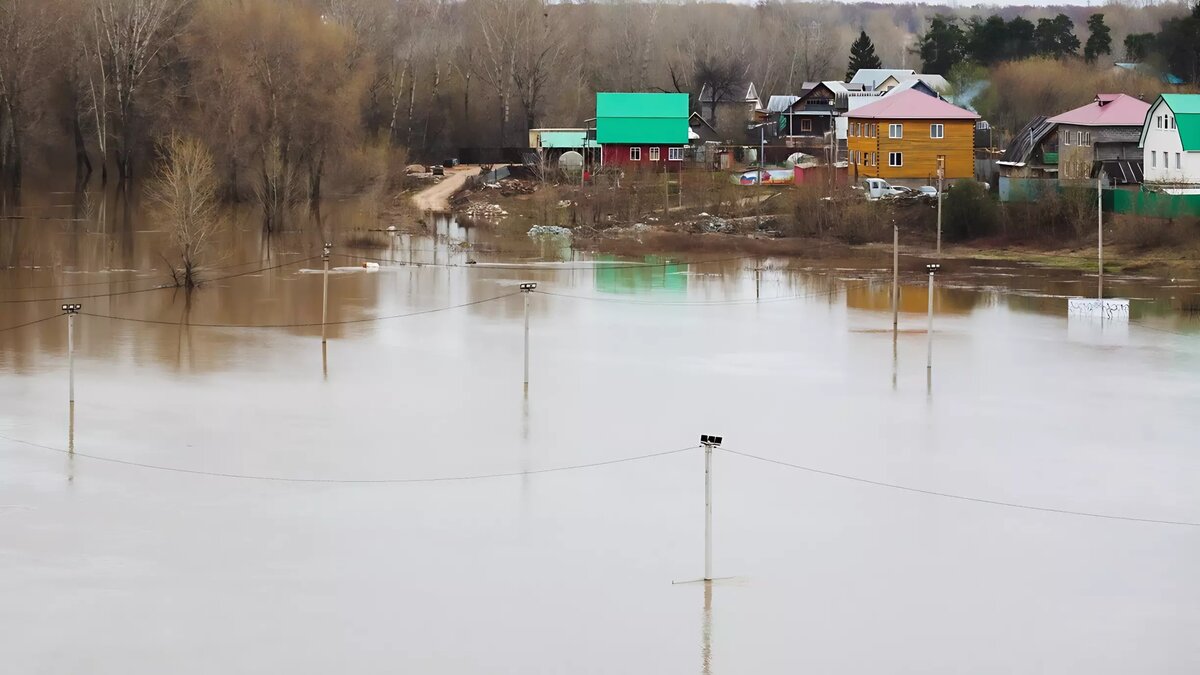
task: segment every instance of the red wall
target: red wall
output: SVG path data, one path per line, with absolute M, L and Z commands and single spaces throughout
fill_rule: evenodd
M 608 166 L 621 166 L 629 169 L 651 171 L 660 171 L 665 167 L 670 170 L 680 170 L 684 162 L 680 160 L 668 160 L 670 147 L 684 147 L 682 146 L 636 146 L 641 148 L 641 160 L 636 162 L 629 159 L 630 148 L 635 146 L 623 145 L 603 145 L 602 149 L 603 165 Z M 660 159 L 656 161 L 649 161 L 649 147 L 659 147 Z

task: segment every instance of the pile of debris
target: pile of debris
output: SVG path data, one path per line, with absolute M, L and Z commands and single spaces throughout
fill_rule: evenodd
M 573 235 L 570 229 L 558 226 L 535 225 L 528 230 L 528 236 L 532 238 L 545 237 L 565 237 L 569 238 Z
M 694 233 L 718 233 L 722 234 L 749 233 L 757 231 L 768 231 L 775 222 L 775 216 L 766 216 L 758 217 L 752 216 L 733 218 L 724 218 L 701 212 L 697 218 L 675 223 L 677 229 Z
M 500 205 L 486 202 L 470 202 L 459 209 L 461 215 L 471 218 L 476 219 L 497 220 L 509 214 Z
M 536 191 L 537 187 L 536 182 L 514 178 L 505 178 L 495 182 L 486 182 L 481 184 L 481 189 L 488 190 L 497 190 L 502 196 L 509 197 L 519 194 L 531 194 Z

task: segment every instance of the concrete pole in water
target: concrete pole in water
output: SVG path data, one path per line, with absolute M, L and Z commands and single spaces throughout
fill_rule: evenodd
M 761 275 L 762 269 L 761 265 L 756 265 L 755 271 L 756 293 L 756 301 L 760 300 Z
M 1097 183 L 1098 237 L 1098 300 L 1100 300 L 1102 306 L 1103 294 L 1103 228 L 1102 205 L 1102 178 L 1098 177 Z M 1103 305 L 1100 310 L 1103 317 Z
M 332 243 L 325 243 L 322 254 L 323 266 L 323 293 L 321 329 L 321 341 L 323 345 L 326 343 L 326 325 L 327 319 L 328 297 L 329 261 Z
M 527 391 L 529 382 L 529 296 L 532 291 L 536 289 L 537 283 L 521 283 L 520 289 L 523 296 L 524 304 L 524 384 Z
M 940 258 L 941 252 L 942 230 L 942 212 L 943 190 L 944 168 L 944 157 L 938 157 L 938 163 L 937 174 L 938 178 L 937 213 L 937 234 L 936 253 Z
M 75 379 L 74 374 L 74 322 L 75 316 L 81 309 L 81 304 L 61 304 L 62 311 L 66 313 L 68 318 L 68 351 L 69 373 L 69 400 L 73 410 L 73 405 L 75 401 L 74 388 Z
M 933 314 L 934 310 L 934 280 L 935 272 L 940 269 L 940 264 L 927 264 L 928 276 L 928 306 L 927 329 L 927 370 L 931 370 L 932 365 Z
M 712 448 L 721 446 L 722 436 L 701 435 L 701 440 L 705 453 L 705 547 L 704 580 L 709 581 L 713 580 L 712 569 Z
M 898 226 L 893 215 L 893 274 L 892 297 L 893 321 L 893 329 L 894 337 L 898 332 L 898 312 L 899 298 L 898 275 L 898 245 L 899 235 Z

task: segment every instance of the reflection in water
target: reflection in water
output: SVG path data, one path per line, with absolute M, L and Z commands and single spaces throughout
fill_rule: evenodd
M 74 453 L 75 421 L 75 404 L 73 400 L 69 404 L 68 446 L 67 466 L 68 472 L 68 482 L 73 482 L 74 478 L 74 462 L 75 458 Z
M 327 355 L 328 343 L 324 341 L 321 343 L 322 357 L 322 368 L 323 380 L 328 382 L 328 362 Z
M 704 590 L 704 607 L 702 616 L 701 675 L 711 675 L 712 651 L 712 594 L 713 580 L 703 580 Z

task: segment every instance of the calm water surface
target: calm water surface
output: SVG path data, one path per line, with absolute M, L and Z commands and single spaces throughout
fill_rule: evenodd
M 1194 318 L 1200 278 L 1111 278 L 1109 292 L 1133 299 L 1130 324 L 1067 320 L 1065 296 L 1094 293 L 1095 277 L 1022 265 L 950 262 L 939 281 L 932 378 L 927 380 L 923 259 L 904 258 L 901 330 L 892 347 L 889 259 L 818 249 L 800 259 L 671 254 L 618 259 L 443 221 L 419 234 L 379 234 L 375 249 L 343 246 L 357 212 L 345 204 L 324 216 L 338 243 L 330 277 L 330 322 L 325 358 L 318 325 L 321 313 L 320 234 L 315 225 L 267 239 L 243 221 L 207 276 L 224 277 L 190 295 L 162 289 L 164 238 L 152 223 L 84 210 L 57 220 L 7 220 L 0 247 L 0 328 L 53 317 L 0 335 L 0 647 L 13 673 L 946 673 L 1193 673 L 1200 670 L 1200 527 L 1090 518 L 905 492 L 718 452 L 714 459 L 714 571 L 723 581 L 687 585 L 703 571 L 703 454 L 698 450 L 572 470 L 463 481 L 402 482 L 588 465 L 694 446 L 700 433 L 720 434 L 731 450 L 875 481 L 1017 504 L 1161 520 L 1199 522 L 1200 324 Z M 58 307 L 69 298 L 85 306 L 76 324 L 76 406 L 68 408 L 66 322 Z M 531 299 L 531 385 L 522 392 L 522 280 L 540 284 Z M 404 262 L 369 270 L 341 254 Z M 30 212 L 57 208 L 52 195 Z

